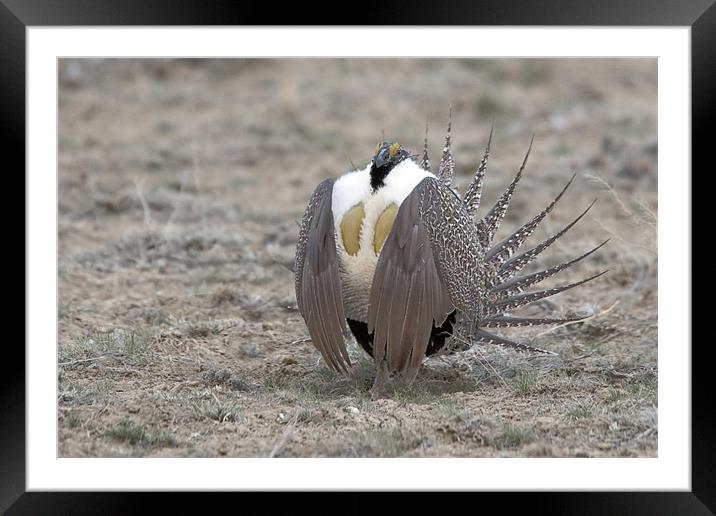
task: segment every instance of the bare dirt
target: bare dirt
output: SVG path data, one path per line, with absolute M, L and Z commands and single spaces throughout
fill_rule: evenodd
M 58 454 L 63 457 L 382 456 L 652 457 L 657 455 L 657 60 L 60 60 L 59 147 Z M 607 276 L 544 301 L 530 313 L 557 316 L 587 311 L 590 320 L 553 329 L 542 327 L 504 334 L 556 352 L 556 357 L 537 357 L 484 346 L 426 362 L 414 386 L 395 388 L 390 399 L 372 402 L 368 393 L 373 374 L 369 359 L 352 342 L 349 349 L 359 365 L 355 378 L 340 377 L 324 368 L 296 309 L 292 265 L 299 220 L 311 191 L 323 179 L 366 164 L 382 133 L 418 153 L 428 118 L 433 163 L 438 163 L 448 108 L 452 103 L 457 182 L 464 189 L 478 164 L 494 117 L 495 133 L 482 212 L 496 199 L 518 168 L 533 132 L 535 141 L 526 172 L 499 235 L 505 235 L 543 208 L 575 171 L 579 178 L 527 245 L 532 245 L 559 230 L 597 197 L 596 207 L 546 253 L 536 267 L 543 268 L 580 254 L 609 237 L 611 241 L 595 255 L 550 281 L 553 286 L 609 269 Z

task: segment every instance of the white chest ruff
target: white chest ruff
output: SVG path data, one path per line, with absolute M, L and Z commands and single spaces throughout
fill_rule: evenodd
M 375 250 L 375 227 L 382 213 L 391 205 L 399 206 L 421 180 L 429 176 L 435 176 L 421 168 L 411 160 L 406 160 L 395 167 L 384 180 L 385 185 L 373 193 L 370 184 L 370 166 L 363 170 L 349 173 L 338 179 L 334 185 L 333 198 L 333 212 L 336 235 L 336 243 L 340 269 L 344 308 L 346 317 L 358 321 L 367 322 L 368 303 L 374 275 L 380 252 Z M 352 255 L 347 251 L 341 235 L 341 220 L 348 210 L 360 203 L 364 206 L 364 216 L 360 227 L 358 251 Z

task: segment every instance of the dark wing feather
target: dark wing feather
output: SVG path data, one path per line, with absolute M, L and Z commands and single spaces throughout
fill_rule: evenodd
M 320 184 L 313 193 L 304 213 L 298 239 L 294 269 L 296 276 L 296 295 L 298 308 L 307 325 L 312 341 L 330 367 L 338 371 L 346 371 L 351 364 L 344 342 L 344 335 L 347 331 L 343 305 L 336 247 L 332 205 L 333 180 L 327 179 Z
M 485 256 L 478 242 L 474 225 L 461 201 L 446 184 L 435 178 L 425 178 L 402 203 L 392 229 L 384 244 L 375 270 L 369 302 L 368 331 L 374 333 L 374 357 L 378 364 L 385 359 L 389 372 L 407 372 L 409 376 L 417 370 L 425 354 L 433 325 L 440 326 L 456 307 L 470 314 L 476 314 L 480 297 L 484 295 L 484 278 L 480 258 Z
M 447 292 L 441 283 L 428 238 L 420 214 L 420 198 L 415 189 L 401 205 L 392 229 L 384 243 L 374 276 L 369 302 L 368 331 L 374 333 L 374 356 L 377 363 L 386 360 L 390 372 L 414 371 L 419 367 L 425 354 L 433 325 L 440 326 L 454 309 Z

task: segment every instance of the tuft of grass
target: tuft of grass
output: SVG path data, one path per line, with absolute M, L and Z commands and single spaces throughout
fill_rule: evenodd
M 253 388 L 243 375 L 234 373 L 228 369 L 223 369 L 217 370 L 213 369 L 202 373 L 202 380 L 209 385 L 226 385 L 233 390 L 242 391 L 249 391 Z
M 612 404 L 616 403 L 620 401 L 622 397 L 622 392 L 616 389 L 610 389 L 609 395 L 607 399 L 608 403 Z
M 441 397 L 440 393 L 436 393 L 431 391 L 419 382 L 417 381 L 409 386 L 401 385 L 395 388 L 392 394 L 392 398 L 399 403 L 424 404 L 429 404 L 434 402 Z
M 149 430 L 145 427 L 137 424 L 131 421 L 122 421 L 114 427 L 105 431 L 104 436 L 109 438 L 115 441 L 127 443 L 133 445 L 140 445 L 153 447 L 158 446 L 177 446 L 175 438 L 169 433 L 165 431 L 154 432 Z
M 115 328 L 108 331 L 91 331 L 82 336 L 77 342 L 77 346 L 81 352 L 88 356 L 100 355 L 105 354 L 137 358 L 141 358 L 147 351 L 150 338 L 146 332 L 139 330 L 128 330 L 121 328 Z
M 316 403 L 333 398 L 336 394 L 348 392 L 350 379 L 336 376 L 335 372 L 319 369 L 313 373 L 302 377 L 296 377 L 285 374 L 270 374 L 264 380 L 261 387 L 262 393 L 272 396 L 278 395 L 284 399 L 302 404 L 309 403 Z M 335 382 L 329 379 L 336 377 Z
M 293 383 L 289 377 L 285 375 L 273 374 L 268 374 L 264 379 L 261 385 L 261 389 L 270 393 L 274 393 L 277 391 L 281 391 L 291 389 L 293 385 Z
M 86 399 L 91 399 L 101 403 L 106 402 L 113 389 L 113 383 L 108 379 L 99 379 L 99 380 L 92 382 L 84 392 L 82 396 Z
M 68 428 L 72 429 L 76 428 L 80 426 L 82 422 L 81 418 L 74 412 L 70 412 L 64 419 L 64 423 Z
M 98 403 L 102 404 L 107 402 L 109 396 L 113 389 L 113 384 L 110 380 L 105 378 L 94 381 L 76 381 L 60 377 L 58 381 L 58 396 L 61 401 L 72 405 L 79 404 L 91 404 Z
M 143 427 L 132 422 L 127 421 L 123 421 L 116 426 L 106 431 L 104 435 L 115 441 L 126 442 L 133 445 L 138 443 L 145 439 L 145 431 Z
M 595 410 L 595 406 L 593 402 L 580 400 L 574 403 L 573 405 L 568 408 L 566 415 L 569 419 L 576 420 L 591 419 L 594 415 Z
M 145 350 L 146 346 L 146 338 L 137 334 L 138 333 L 130 332 L 123 335 L 122 344 L 122 348 L 125 355 L 135 355 L 141 353 Z
M 656 375 L 649 372 L 646 373 L 638 374 L 630 379 L 627 385 L 627 389 L 633 396 L 649 403 L 656 404 L 658 401 L 658 381 Z
M 505 449 L 518 447 L 529 443 L 534 440 L 534 430 L 530 428 L 508 425 L 503 428 L 501 432 L 493 436 L 488 439 L 488 444 L 499 449 Z
M 445 417 L 458 419 L 459 418 L 463 418 L 466 411 L 466 406 L 464 400 L 459 400 L 448 395 L 443 395 L 435 400 L 434 405 Z
M 255 344 L 249 343 L 242 343 L 239 347 L 240 353 L 246 357 L 250 358 L 254 358 L 261 357 L 262 355 L 258 348 Z
M 513 387 L 518 394 L 525 396 L 535 392 L 541 386 L 537 375 L 531 371 L 523 371 L 515 376 L 512 382 Z
M 621 391 L 617 389 L 610 389 L 609 395 L 606 400 L 609 405 L 617 405 L 622 399 L 622 391 Z
M 211 420 L 221 423 L 230 422 L 237 422 L 240 418 L 240 408 L 238 404 L 214 400 L 212 401 L 201 401 L 193 403 L 191 409 L 193 418 L 198 421 Z

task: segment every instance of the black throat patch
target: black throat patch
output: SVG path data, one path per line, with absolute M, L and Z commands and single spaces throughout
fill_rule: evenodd
M 373 164 L 370 170 L 370 182 L 373 192 L 382 187 L 385 186 L 384 180 L 387 176 L 390 171 L 396 166 L 392 163 L 388 163 L 378 168 Z

